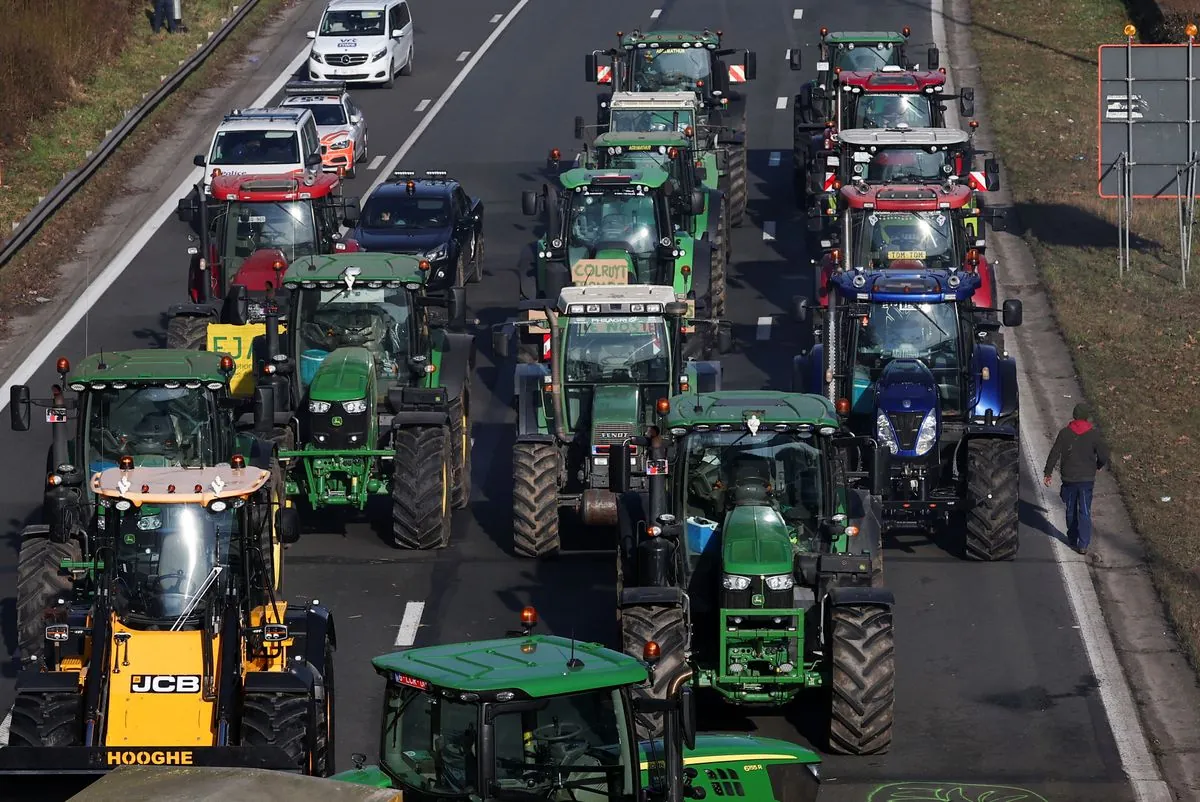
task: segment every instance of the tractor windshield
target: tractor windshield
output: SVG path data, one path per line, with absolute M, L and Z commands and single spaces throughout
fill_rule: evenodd
M 591 187 L 582 192 L 572 192 L 568 218 L 569 222 L 568 251 L 571 264 L 581 259 L 593 259 L 605 251 L 617 251 L 627 253 L 632 259 L 636 279 L 629 283 L 652 283 L 659 277 L 660 267 L 657 255 L 657 243 L 660 235 L 656 205 L 657 194 L 631 187 L 619 190 L 608 190 Z
M 918 183 L 939 182 L 956 173 L 955 159 L 951 153 L 943 148 L 917 147 L 880 148 L 872 157 L 866 169 L 866 181 L 874 183 Z M 862 175 L 862 163 L 856 160 L 854 170 L 856 175 Z
M 960 267 L 961 261 L 953 218 L 946 212 L 882 212 L 871 210 L 856 210 L 852 221 L 856 247 L 854 254 L 856 266 L 879 268 L 911 268 L 948 269 Z
M 111 508 L 105 520 L 105 528 L 115 522 L 118 526 L 116 553 L 116 610 L 128 624 L 130 619 L 173 619 L 204 610 L 204 598 L 214 598 L 213 590 L 221 574 L 229 570 L 232 537 L 238 524 L 238 513 L 231 507 L 216 513 L 197 503 L 155 505 L 145 503 L 122 514 Z
M 667 384 L 670 380 L 669 341 L 665 320 L 661 317 L 643 316 L 621 316 L 617 317 L 573 317 L 567 323 L 564 368 L 565 383 L 612 383 Z
M 886 66 L 905 66 L 900 63 L 900 50 L 892 45 L 883 43 L 869 44 L 844 43 L 833 46 L 833 54 L 831 68 L 839 68 L 843 71 L 874 71 Z
M 408 291 L 401 287 L 373 288 L 357 285 L 353 288 L 306 289 L 301 291 L 297 322 L 297 345 L 301 386 L 308 387 L 321 363 L 329 354 L 339 348 L 356 346 L 366 348 L 374 357 L 379 392 L 385 392 L 389 384 L 394 384 L 408 375 L 407 361 L 409 356 L 411 307 Z
M 695 561 L 708 545 L 709 538 L 729 510 L 742 505 L 769 506 L 778 511 L 797 537 L 812 537 L 825 510 L 825 481 L 821 449 L 810 436 L 795 432 L 775 432 L 765 423 L 756 435 L 747 430 L 722 432 L 694 432 L 686 436 L 684 447 L 689 553 Z
M 479 775 L 479 707 L 428 693 L 411 686 L 389 682 L 385 693 L 384 720 L 380 753 L 382 767 L 404 789 L 446 799 L 464 799 L 481 793 Z M 424 681 L 413 678 L 401 677 L 409 682 L 424 685 Z
M 857 97 L 849 121 L 843 121 L 845 128 L 876 128 L 893 129 L 905 126 L 912 128 L 927 128 L 934 127 L 933 99 L 929 96 L 915 93 L 901 94 L 883 94 L 869 93 Z
M 234 202 L 227 203 L 223 216 L 216 221 L 218 231 L 223 231 L 220 237 L 222 262 L 227 278 L 232 277 L 247 258 L 260 249 L 280 249 L 289 263 L 300 257 L 317 254 L 317 232 L 312 201 L 268 202 Z
M 88 470 L 90 474 L 117 466 L 121 456 L 131 455 L 139 466 L 196 466 L 216 464 L 219 418 L 212 394 L 197 383 L 195 387 L 140 386 L 120 388 L 91 389 L 87 393 Z
M 869 314 L 860 326 L 853 327 L 856 332 L 854 371 L 855 394 L 878 379 L 887 364 L 894 359 L 918 359 L 930 370 L 937 385 L 944 413 L 960 410 L 959 371 L 961 364 L 958 311 L 955 303 L 891 304 L 871 304 Z
M 687 127 L 695 125 L 692 109 L 670 110 L 616 109 L 612 110 L 610 117 L 610 131 L 618 133 L 683 133 Z
M 710 52 L 702 48 L 648 48 L 634 51 L 631 55 L 633 89 L 638 92 L 668 90 L 699 91 L 706 85 L 711 85 Z

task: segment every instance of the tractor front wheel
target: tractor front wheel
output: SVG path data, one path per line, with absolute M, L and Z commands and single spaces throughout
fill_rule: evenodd
M 465 387 L 460 396 L 451 403 L 450 414 L 450 436 L 453 452 L 453 491 L 452 506 L 456 509 L 466 508 L 469 504 L 472 486 L 471 467 L 471 458 L 472 446 L 469 396 L 469 392 Z
M 964 554 L 969 559 L 989 561 L 1011 560 L 1016 556 L 1019 546 L 1018 496 L 1019 478 L 1019 446 L 1018 441 L 998 438 L 976 438 L 967 441 L 966 474 L 968 509 L 966 513 Z
M 730 226 L 739 227 L 743 224 L 748 201 L 748 181 L 747 148 L 745 137 L 745 129 L 743 125 L 742 133 L 743 137 L 742 142 L 734 146 L 729 152 L 727 166 L 729 177 L 729 193 L 728 197 Z
M 687 643 L 687 626 L 683 610 L 678 607 L 655 605 L 640 607 L 631 607 L 623 610 L 621 620 L 623 652 L 639 660 L 643 659 L 644 646 L 652 640 L 660 647 L 660 657 L 655 665 L 649 687 L 634 688 L 632 692 L 656 699 L 666 699 L 677 689 L 673 687 L 689 669 L 685 654 Z M 639 741 L 663 736 L 663 715 L 659 713 L 641 713 L 634 719 Z
M 207 333 L 210 317 L 176 316 L 169 320 L 166 333 L 166 348 L 171 349 L 206 351 L 208 338 Z
M 712 257 L 710 277 L 710 304 L 711 316 L 718 319 L 724 317 L 727 297 L 726 280 L 728 267 L 729 241 L 728 225 L 729 221 L 722 208 L 722 216 L 718 225 L 713 245 L 714 249 Z
M 43 665 L 46 646 L 45 633 L 47 614 L 60 597 L 69 602 L 72 589 L 72 578 L 61 569 L 64 560 L 82 561 L 80 544 L 74 540 L 58 543 L 51 540 L 49 526 L 37 525 L 27 527 L 22 533 L 17 572 L 17 609 L 18 643 L 21 665 L 35 671 Z
M 451 532 L 451 499 L 453 488 L 453 455 L 448 428 L 429 426 L 402 427 L 394 433 L 395 457 L 393 467 L 392 496 L 394 545 L 399 548 L 416 549 L 442 548 L 448 545 Z
M 850 605 L 834 607 L 831 614 L 831 648 L 832 656 L 829 746 L 833 752 L 842 754 L 869 755 L 885 753 L 890 747 L 894 717 L 895 681 L 895 661 L 892 611 L 886 607 Z
M 559 451 L 553 444 L 538 442 L 519 442 L 514 445 L 513 456 L 514 479 L 513 496 L 513 526 L 514 550 L 520 556 L 538 558 L 557 553 L 560 548 L 558 496 Z
M 18 693 L 12 706 L 8 746 L 23 747 L 73 747 L 82 746 L 83 697 L 81 693 Z
M 312 774 L 311 767 L 314 756 L 309 750 L 310 697 L 306 695 L 274 693 L 249 693 L 245 696 L 242 714 L 242 745 L 248 747 L 269 747 L 282 750 L 295 770 L 307 774 Z

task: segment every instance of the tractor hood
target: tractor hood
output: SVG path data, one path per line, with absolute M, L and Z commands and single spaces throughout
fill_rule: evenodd
M 890 414 L 924 414 L 938 406 L 938 397 L 936 381 L 930 370 L 918 359 L 894 359 L 885 367 L 876 383 L 876 405 L 878 410 Z
M 231 284 L 245 286 L 250 293 L 262 293 L 267 291 L 269 282 L 274 289 L 282 286 L 284 273 L 288 264 L 284 251 L 274 248 L 263 248 L 255 251 L 241 263 L 233 277 Z M 276 269 L 275 264 L 282 264 L 281 269 Z
M 632 384 L 609 384 L 596 386 L 593 391 L 591 416 L 592 432 L 592 441 L 594 445 L 610 445 L 615 442 L 621 442 L 640 431 L 641 416 L 639 387 Z
M 451 240 L 452 232 L 449 228 L 432 230 L 397 231 L 393 229 L 368 229 L 360 228 L 355 230 L 351 236 L 363 250 L 370 252 L 379 252 L 405 254 L 420 254 L 431 260 L 428 253 Z M 445 254 L 435 258 L 446 258 Z
M 313 377 L 308 389 L 309 400 L 336 402 L 364 399 L 368 393 L 375 368 L 373 355 L 364 347 L 346 347 L 337 349 L 323 358 Z
M 794 563 L 793 550 L 788 528 L 778 511 L 768 506 L 739 506 L 729 512 L 721 529 L 723 564 L 726 573 L 749 576 L 786 574 L 792 572 Z
M 751 800 L 784 799 L 813 800 L 817 798 L 819 783 L 816 772 L 821 760 L 815 752 L 792 743 L 773 738 L 731 733 L 697 733 L 695 749 L 684 750 L 683 765 L 696 768 L 698 773 L 692 787 L 705 788 L 708 800 L 730 795 Z M 639 743 L 639 767 L 642 774 L 642 787 L 648 787 L 650 765 L 663 761 L 664 753 L 661 741 Z M 745 771 L 747 765 L 767 770 Z

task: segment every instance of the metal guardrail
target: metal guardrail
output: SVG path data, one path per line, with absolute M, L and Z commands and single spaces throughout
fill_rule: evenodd
M 258 4 L 260 0 L 243 0 L 240 4 L 233 7 L 235 12 L 222 27 L 218 30 L 171 75 L 166 78 L 157 89 L 142 100 L 106 137 L 80 167 L 66 176 L 42 199 L 18 225 L 16 231 L 0 251 L 0 269 L 36 235 L 41 228 L 95 173 L 147 116 L 197 70 L 234 29 Z

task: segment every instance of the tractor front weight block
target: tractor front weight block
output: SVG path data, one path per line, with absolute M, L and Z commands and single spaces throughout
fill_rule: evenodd
M 616 526 L 618 522 L 618 510 L 619 506 L 617 494 L 605 489 L 585 489 L 580 496 L 578 504 L 578 511 L 583 523 L 588 526 Z

